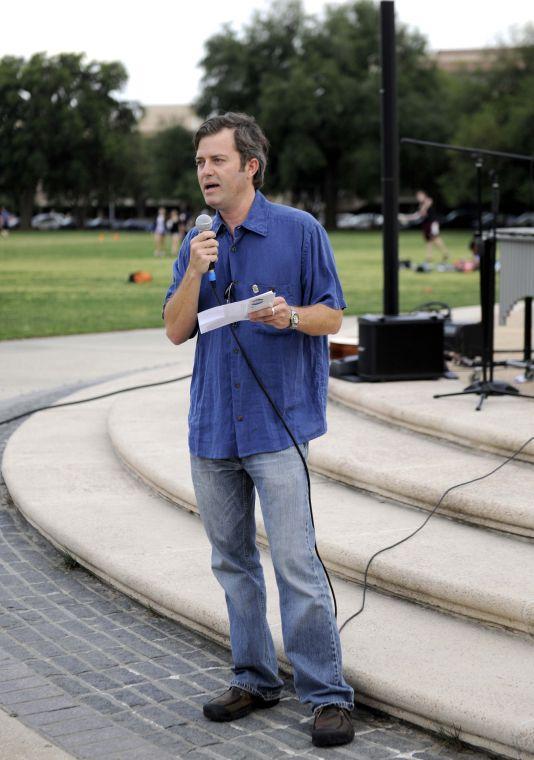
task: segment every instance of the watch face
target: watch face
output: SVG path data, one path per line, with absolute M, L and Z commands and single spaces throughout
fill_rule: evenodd
M 291 315 L 291 325 L 292 327 L 296 327 L 298 325 L 299 321 L 299 316 L 297 312 L 292 310 Z

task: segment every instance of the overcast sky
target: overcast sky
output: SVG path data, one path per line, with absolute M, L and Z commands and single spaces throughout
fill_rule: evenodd
M 122 0 L 92 0 L 86 3 L 75 3 L 64 0 L 46 0 L 42 2 L 21 0 L 10 4 L 3 14 L 1 55 L 19 55 L 27 57 L 36 52 L 45 51 L 50 55 L 62 52 L 85 52 L 89 59 L 123 61 L 129 73 L 129 83 L 122 96 L 149 104 L 174 104 L 191 102 L 197 94 L 201 73 L 197 65 L 202 56 L 204 41 L 219 30 L 224 22 L 230 22 L 236 30 L 248 22 L 253 9 L 266 10 L 270 4 L 264 0 L 203 0 L 197 5 L 186 0 L 152 0 L 146 3 L 126 2 Z M 510 28 L 534 21 L 534 0 L 507 0 L 503 2 L 484 0 L 396 0 L 395 5 L 398 19 L 421 32 L 427 38 L 431 49 L 456 49 L 492 45 L 500 37 L 506 37 Z M 326 3 L 321 0 L 304 0 L 306 11 L 318 14 Z

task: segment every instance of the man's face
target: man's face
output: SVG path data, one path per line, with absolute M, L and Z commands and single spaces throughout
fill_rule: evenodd
M 247 162 L 244 168 L 241 167 L 241 157 L 235 146 L 233 129 L 226 128 L 215 134 L 207 136 L 200 140 L 197 151 L 196 158 L 198 180 L 206 203 L 210 206 L 221 211 L 231 211 L 250 195 L 253 190 L 253 177 L 258 164 L 256 159 L 252 159 Z

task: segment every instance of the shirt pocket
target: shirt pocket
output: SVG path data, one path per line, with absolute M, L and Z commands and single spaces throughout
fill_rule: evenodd
M 280 282 L 273 280 L 271 281 L 263 280 L 252 283 L 244 283 L 246 292 L 249 293 L 244 297 L 249 298 L 256 295 L 264 293 L 271 290 L 275 293 L 275 296 L 282 296 L 291 305 L 295 305 L 294 300 L 295 290 L 290 283 Z
M 276 296 L 282 296 L 290 306 L 295 305 L 295 289 L 290 283 L 278 281 L 275 279 L 269 281 L 265 280 L 247 283 L 243 283 L 245 292 L 242 298 L 249 298 L 259 294 L 262 294 L 270 290 L 274 292 Z M 286 330 L 281 330 L 272 326 L 261 323 L 253 323 L 254 329 L 261 333 L 273 336 L 284 335 Z M 289 320 L 287 330 L 289 331 Z

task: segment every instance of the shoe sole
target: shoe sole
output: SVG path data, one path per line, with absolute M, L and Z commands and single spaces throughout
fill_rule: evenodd
M 254 703 L 247 707 L 233 713 L 229 713 L 224 707 L 219 709 L 215 706 L 212 707 L 204 706 L 203 711 L 204 716 L 209 720 L 213 722 L 230 722 L 245 717 L 254 711 L 260 709 L 269 709 L 275 706 L 279 703 L 279 699 L 277 699 L 254 704 Z
M 312 736 L 312 745 L 320 747 L 339 746 L 343 745 L 348 744 L 354 739 L 354 734 L 349 737 L 339 737 L 331 735 L 326 733 L 318 736 Z

